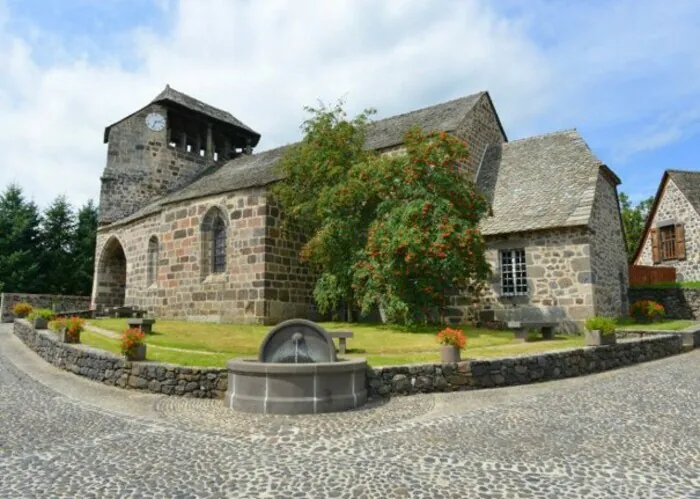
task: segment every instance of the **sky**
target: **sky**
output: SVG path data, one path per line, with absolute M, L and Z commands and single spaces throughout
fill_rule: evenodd
M 106 163 L 106 146 L 102 140 L 104 127 L 144 106 L 167 85 L 229 112 L 263 135 L 256 152 L 299 140 L 305 106 L 344 100 L 350 116 L 372 106 L 380 118 L 427 106 L 488 89 L 510 140 L 576 127 L 598 158 L 616 172 L 623 182 L 619 189 L 637 201 L 654 194 L 665 168 L 700 170 L 700 5 L 697 0 L 497 0 L 47 0 L 0 0 L 0 189 L 14 182 L 21 186 L 27 196 L 43 207 L 58 195 L 65 195 L 76 206 L 99 198 L 100 177 Z

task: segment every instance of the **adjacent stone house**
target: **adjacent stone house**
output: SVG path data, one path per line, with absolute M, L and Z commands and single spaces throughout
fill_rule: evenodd
M 150 104 L 105 129 L 108 161 L 102 180 L 93 306 L 138 305 L 160 316 L 212 321 L 273 323 L 294 316 L 309 316 L 312 308 L 311 292 L 314 280 L 298 257 L 304 236 L 281 233 L 281 211 L 269 195 L 267 187 L 280 179 L 276 165 L 286 147 L 252 154 L 261 135 L 227 113 L 167 87 Z M 366 146 L 381 153 L 401 154 L 403 135 L 413 126 L 455 134 L 469 143 L 470 157 L 462 172 L 489 197 L 493 215 L 484 221 L 483 230 L 489 243 L 494 279 L 475 307 L 493 310 L 499 319 L 555 319 L 567 330 L 576 329 L 586 317 L 596 314 L 618 315 L 626 309 L 627 269 L 615 174 L 595 157 L 578 133 L 573 130 L 509 142 L 487 91 L 374 122 Z M 462 321 L 473 309 L 473 296 L 454 296 L 451 320 Z
M 700 171 L 667 170 L 663 175 L 647 220 L 644 232 L 634 256 L 634 265 L 676 267 L 676 281 L 700 281 Z

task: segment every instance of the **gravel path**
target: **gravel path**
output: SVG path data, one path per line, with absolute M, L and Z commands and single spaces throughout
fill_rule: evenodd
M 40 360 L 11 334 L 11 326 L 0 324 L 0 497 L 152 497 L 175 498 L 204 497 L 307 497 L 330 498 L 456 497 L 629 498 L 700 498 L 700 351 L 599 375 L 528 386 L 448 394 L 400 397 L 350 413 L 299 417 L 241 415 L 226 410 L 219 401 L 167 397 L 107 387 L 58 370 Z

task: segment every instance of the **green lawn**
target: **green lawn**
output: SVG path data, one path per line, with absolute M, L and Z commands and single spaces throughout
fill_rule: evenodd
M 685 329 L 697 323 L 689 320 L 677 320 L 665 319 L 658 322 L 647 324 L 642 324 L 636 323 L 630 318 L 621 318 L 617 320 L 618 329 L 630 331 L 641 330 L 654 330 L 677 331 Z
M 271 327 L 255 325 L 210 324 L 179 321 L 156 321 L 153 333 L 147 337 L 149 360 L 196 366 L 224 366 L 227 359 L 240 356 L 253 357 L 257 355 L 260 343 Z M 327 330 L 352 330 L 355 336 L 348 341 L 348 357 L 366 357 L 372 366 L 390 365 L 439 361 L 439 348 L 434 337 L 441 326 L 400 327 L 371 324 L 334 323 L 320 323 Z M 497 357 L 583 346 L 583 336 L 561 336 L 554 340 L 529 343 L 515 342 L 513 332 L 462 327 L 467 336 L 467 348 L 462 354 L 462 358 Z M 87 331 L 83 335 L 81 342 L 118 353 L 118 341 Z M 103 319 L 88 321 L 93 325 L 120 333 L 127 327 L 125 319 Z M 189 352 L 172 351 L 166 348 L 184 349 Z

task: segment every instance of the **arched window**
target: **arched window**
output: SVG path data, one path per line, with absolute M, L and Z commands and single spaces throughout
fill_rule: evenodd
M 158 245 L 158 240 L 156 236 L 152 236 L 148 242 L 147 259 L 147 286 L 151 286 L 155 283 L 157 279 L 158 269 L 159 250 Z
M 211 207 L 202 219 L 201 230 L 201 275 L 202 279 L 206 279 L 210 274 L 221 274 L 226 271 L 227 235 L 228 227 L 225 213 L 220 207 Z
M 216 217 L 213 224 L 213 243 L 212 266 L 212 273 L 221 273 L 225 271 L 226 265 L 226 227 L 221 217 Z

